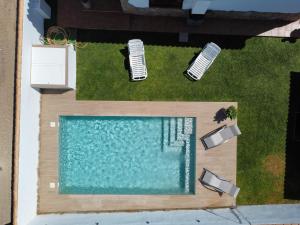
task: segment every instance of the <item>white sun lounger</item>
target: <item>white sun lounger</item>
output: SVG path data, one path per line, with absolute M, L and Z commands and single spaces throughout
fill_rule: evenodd
M 215 131 L 212 132 L 208 134 L 201 139 L 206 149 L 212 148 L 222 144 L 226 142 L 230 139 L 241 134 L 241 132 L 236 123 L 235 125 L 229 126 L 224 126 Z
M 235 198 L 236 198 L 240 190 L 237 186 L 226 180 L 218 176 L 210 171 L 206 169 L 204 169 L 203 173 L 200 179 L 201 184 L 207 188 L 220 193 L 226 193 L 230 195 Z
M 128 44 L 129 56 L 130 67 L 131 75 L 131 79 L 134 81 L 143 80 L 147 78 L 147 71 L 145 59 L 144 50 L 144 46 L 142 41 L 138 39 L 131 39 L 133 40 L 129 40 Z
M 212 42 L 211 42 L 207 44 L 206 44 L 202 51 L 195 60 L 190 66 L 187 71 L 187 73 L 191 78 L 195 80 L 199 80 L 208 69 L 211 65 L 218 55 L 220 53 L 221 49 L 219 46 Z

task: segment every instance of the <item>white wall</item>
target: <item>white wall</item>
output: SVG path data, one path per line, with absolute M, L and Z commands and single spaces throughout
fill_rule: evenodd
M 292 13 L 296 13 L 300 12 L 300 0 L 211 0 L 211 3 L 209 7 L 210 10 L 214 10 L 235 11 L 247 11 L 268 12 Z
M 20 136 L 19 159 L 19 171 L 18 194 L 18 198 L 17 221 L 18 225 L 26 225 L 36 216 L 37 210 L 37 175 L 39 142 L 39 125 L 40 103 L 40 94 L 38 90 L 31 88 L 30 83 L 31 46 L 34 44 L 40 44 L 40 34 L 43 33 L 43 17 L 35 12 L 31 8 L 36 0 L 25 0 L 24 3 L 23 33 L 22 48 L 22 60 L 21 83 L 21 95 L 20 118 Z

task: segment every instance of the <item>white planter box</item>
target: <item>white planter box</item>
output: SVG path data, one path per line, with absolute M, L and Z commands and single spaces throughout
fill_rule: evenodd
M 56 89 L 76 89 L 76 53 L 72 45 L 64 46 L 50 46 L 32 46 L 31 77 L 31 86 L 35 88 Z

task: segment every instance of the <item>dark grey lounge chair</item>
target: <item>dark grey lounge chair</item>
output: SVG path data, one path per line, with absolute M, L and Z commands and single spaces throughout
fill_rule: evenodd
M 224 126 L 213 132 L 205 136 L 201 139 L 206 149 L 212 148 L 222 144 L 226 142 L 230 139 L 241 134 L 241 132 L 236 123 L 235 125 L 229 126 Z
M 237 186 L 226 180 L 218 176 L 210 171 L 204 168 L 203 173 L 200 179 L 201 184 L 207 188 L 220 193 L 226 193 L 230 195 L 235 198 L 236 198 L 240 190 Z

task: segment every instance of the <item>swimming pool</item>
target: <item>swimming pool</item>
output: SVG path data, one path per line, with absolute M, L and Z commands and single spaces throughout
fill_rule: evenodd
M 195 188 L 195 130 L 196 118 L 188 117 L 163 117 L 85 116 L 60 116 L 59 137 L 59 194 L 194 194 Z

